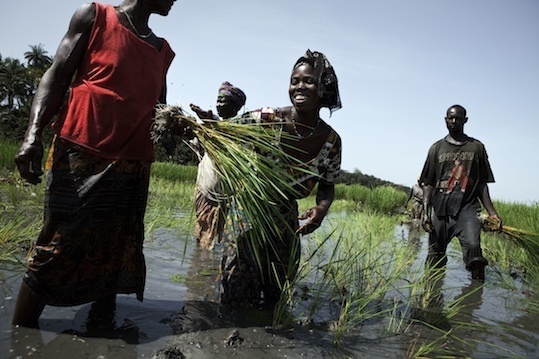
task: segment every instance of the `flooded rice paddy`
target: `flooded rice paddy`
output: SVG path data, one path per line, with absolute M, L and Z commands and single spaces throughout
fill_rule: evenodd
M 115 318 L 108 327 L 93 328 L 89 325 L 88 316 L 91 304 L 65 308 L 47 306 L 39 322 L 40 329 L 16 328 L 9 324 L 24 268 L 20 265 L 0 264 L 0 358 L 115 358 L 385 358 L 405 358 L 413 351 L 415 340 L 430 330 L 435 338 L 440 337 L 440 330 L 423 326 L 412 327 L 404 334 L 398 335 L 387 332 L 387 323 L 383 321 L 367 321 L 356 333 L 346 336 L 337 347 L 332 343 L 333 335 L 327 328 L 299 326 L 278 331 L 271 330 L 271 313 L 255 308 L 243 311 L 232 311 L 219 306 L 215 279 L 219 262 L 212 254 L 188 243 L 173 231 L 159 230 L 146 241 L 145 254 L 148 269 L 144 302 L 138 302 L 133 295 L 118 295 Z M 425 322 L 431 322 L 433 326 L 450 332 L 466 340 L 464 356 L 476 358 L 539 358 L 539 320 L 526 312 L 525 288 L 501 286 L 501 275 L 488 266 L 484 285 L 470 279 L 461 262 L 459 245 L 455 240 L 450 248 L 448 265 L 444 278 L 440 283 L 442 295 L 439 299 L 439 310 L 422 312 Z M 424 233 L 407 225 L 396 226 L 395 236 L 410 243 L 410 254 L 416 256 L 416 264 L 420 271 L 426 254 L 426 238 Z M 442 315 L 441 306 L 460 297 L 465 308 L 458 313 L 458 321 L 478 324 L 476 329 L 460 329 Z M 432 340 L 440 348 L 451 344 L 451 338 Z

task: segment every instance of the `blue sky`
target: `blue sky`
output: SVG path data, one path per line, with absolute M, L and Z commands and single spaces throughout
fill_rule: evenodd
M 213 109 L 218 88 L 222 81 L 229 81 L 243 89 L 247 95 L 247 109 L 289 105 L 288 86 L 291 66 L 308 49 L 324 52 L 335 68 L 339 81 L 343 108 L 331 115 L 324 109 L 321 116 L 338 131 L 343 141 L 343 170 L 355 170 L 400 184 L 410 186 L 420 174 L 429 146 L 446 134 L 444 115 L 448 107 L 457 103 L 467 108 L 469 120 L 464 131 L 485 143 L 496 180 L 489 188 L 494 200 L 530 203 L 539 201 L 538 175 L 539 131 L 539 0 L 362 0 L 313 0 L 306 2 L 283 0 L 206 0 L 186 1 L 178 0 L 167 17 L 153 16 L 149 24 L 157 35 L 167 38 L 177 55 L 168 75 L 168 103 L 185 106 L 192 103 Z M 82 2 L 74 0 L 3 0 L 0 15 L 0 55 L 22 59 L 30 45 L 42 44 L 53 55 L 73 12 Z M 118 5 L 119 1 L 104 0 L 104 2 Z

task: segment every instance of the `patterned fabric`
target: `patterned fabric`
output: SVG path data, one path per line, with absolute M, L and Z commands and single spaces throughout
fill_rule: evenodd
M 200 161 L 198 165 L 195 195 L 195 206 L 196 218 L 194 234 L 200 246 L 207 249 L 213 249 L 215 242 L 215 238 L 220 236 L 225 221 L 223 211 L 226 206 L 224 202 L 227 199 L 223 192 L 220 176 L 215 167 L 214 161 L 203 149 L 200 144 L 198 149 L 203 155 L 199 155 Z M 216 120 L 234 121 L 234 118 L 228 119 L 222 119 L 217 116 Z M 199 144 L 198 139 L 195 143 Z
M 295 186 L 299 185 L 301 198 L 308 197 L 318 182 L 322 181 L 325 183 L 335 183 L 340 172 L 341 156 L 341 141 L 339 136 L 332 128 L 331 131 L 327 138 L 325 143 L 316 157 L 301 166 L 307 171 L 296 171 L 294 175 L 297 181 L 291 185 Z
M 199 244 L 202 248 L 210 249 L 210 250 L 214 248 L 216 237 L 219 237 L 223 229 L 225 221 L 225 217 L 222 212 L 221 205 L 222 202 L 217 202 L 208 197 L 208 196 L 197 188 L 195 192 L 195 204 L 196 218 L 194 234 Z
M 61 140 L 57 140 L 51 150 L 47 164 L 47 181 L 45 197 L 44 226 L 35 244 L 35 253 L 29 260 L 29 268 L 24 279 L 42 302 L 49 305 L 68 306 L 90 302 L 115 293 L 135 293 L 138 300 L 142 301 L 146 271 L 143 250 L 144 228 L 143 224 L 149 184 L 150 163 L 120 160 L 114 161 L 97 158 Z

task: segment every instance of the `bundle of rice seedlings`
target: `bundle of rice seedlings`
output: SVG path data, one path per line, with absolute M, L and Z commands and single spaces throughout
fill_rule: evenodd
M 539 265 L 539 234 L 526 231 L 516 228 L 504 225 L 503 226 L 501 232 L 502 233 L 512 240 L 519 246 L 524 249 L 531 263 L 535 265 Z M 498 231 L 497 227 L 498 223 L 494 220 L 489 217 L 483 218 L 484 228 L 487 230 L 494 231 Z
M 162 105 L 156 108 L 155 123 L 152 137 L 158 138 L 168 131 L 185 134 L 191 133 L 198 139 L 205 151 L 213 161 L 221 180 L 222 194 L 215 194 L 215 198 L 224 197 L 229 209 L 235 212 L 237 218 L 243 217 L 243 220 L 233 224 L 232 227 L 250 231 L 249 239 L 257 261 L 261 266 L 264 249 L 273 248 L 277 253 L 273 239 L 281 233 L 286 222 L 279 210 L 281 203 L 285 203 L 291 197 L 296 197 L 297 191 L 293 172 L 306 172 L 308 171 L 293 164 L 300 162 L 285 153 L 280 140 L 288 134 L 282 132 L 278 123 L 261 123 L 251 118 L 243 117 L 241 122 L 206 120 L 202 123 L 178 106 Z M 265 271 L 271 268 L 260 268 Z M 235 216 L 229 216 L 233 221 Z

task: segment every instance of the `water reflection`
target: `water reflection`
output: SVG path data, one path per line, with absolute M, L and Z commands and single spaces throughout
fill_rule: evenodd
M 10 358 L 41 357 L 76 357 L 85 358 L 102 356 L 103 357 L 126 358 L 137 358 L 138 352 L 136 345 L 139 343 L 140 330 L 135 323 L 131 323 L 127 322 L 117 328 L 110 328 L 97 331 L 82 331 L 74 329 L 67 329 L 61 332 L 47 332 L 42 330 L 27 328 L 17 328 L 12 330 L 11 339 Z M 60 320 L 55 324 L 69 327 L 71 323 L 60 323 L 65 321 Z M 99 338 L 96 340 L 91 340 L 91 338 Z M 52 339 L 48 340 L 52 334 Z
M 468 284 L 460 285 L 451 289 L 444 285 L 447 273 L 445 268 L 440 268 L 432 274 L 425 284 L 421 300 L 422 306 L 414 311 L 412 317 L 417 320 L 433 327 L 447 332 L 461 326 L 461 323 L 471 323 L 474 311 L 481 308 L 484 284 L 474 281 L 469 281 Z M 449 298 L 446 297 L 450 294 Z
M 219 258 L 212 253 L 193 246 L 177 233 L 160 231 L 146 243 L 145 253 L 148 267 L 148 273 L 144 302 L 140 303 L 132 296 L 119 295 L 113 320 L 99 328 L 92 328 L 91 305 L 64 308 L 46 307 L 39 324 L 40 330 L 13 327 L 9 324 L 16 294 L 22 275 L 22 266 L 0 267 L 0 357 L 13 358 L 30 356 L 40 358 L 60 357 L 91 358 L 149 358 L 156 352 L 184 353 L 188 358 L 226 358 L 233 356 L 242 358 L 267 357 L 403 357 L 410 337 L 385 334 L 383 321 L 364 323 L 356 335 L 344 338 L 338 348 L 332 344 L 333 334 L 326 331 L 297 326 L 281 331 L 272 331 L 269 327 L 272 321 L 271 313 L 257 308 L 234 310 L 219 305 L 219 290 L 216 281 Z M 479 358 L 502 357 L 532 357 L 539 352 L 539 324 L 520 301 L 521 291 L 502 287 L 491 268 L 484 285 L 470 279 L 469 273 L 462 268 L 459 244 L 448 252 L 449 261 L 442 275 L 430 283 L 431 295 L 427 305 L 414 314 L 428 324 L 414 329 L 438 337 L 444 332 L 477 344 L 474 349 L 448 337 L 443 344 L 461 351 L 464 356 Z M 426 237 L 419 227 L 404 225 L 395 228 L 395 237 L 410 249 L 409 254 L 414 259 L 413 270 L 422 271 L 426 255 Z M 461 311 L 451 312 L 454 305 L 461 307 Z M 505 348 L 499 351 L 494 345 Z
M 149 356 L 157 349 L 165 346 L 168 339 L 173 333 L 169 324 L 171 316 L 183 307 L 182 294 L 183 286 L 170 280 L 171 275 L 180 271 L 181 264 L 178 258 L 182 258 L 184 246 L 176 234 L 162 232 L 154 239 L 148 241 L 145 253 L 148 270 L 145 298 L 142 303 L 137 301 L 134 295 L 118 295 L 116 307 L 108 311 L 91 304 L 69 307 L 58 307 L 46 306 L 39 322 L 39 329 L 17 328 L 10 325 L 16 294 L 24 268 L 14 265 L 10 266 L 6 265 L 0 269 L 0 277 L 2 281 L 2 291 L 0 319 L 0 353 L 9 353 L 10 358 L 25 358 L 31 353 L 33 357 L 62 357 L 95 358 L 100 356 L 108 358 L 135 358 Z
M 458 241 L 453 241 L 447 249 L 448 264 L 426 282 L 424 291 L 426 297 L 423 303 L 411 313 L 413 318 L 425 324 L 425 328 L 419 330 L 427 341 L 439 347 L 430 354 L 434 357 L 450 353 L 459 353 L 464 357 L 482 358 L 503 357 L 536 357 L 539 352 L 539 324 L 528 311 L 524 293 L 528 290 L 525 284 L 515 280 L 491 267 L 487 267 L 486 279 L 484 283 L 471 279 L 470 273 L 463 268 L 460 249 Z M 428 238 L 423 230 L 412 223 L 398 225 L 396 233 L 415 251 L 409 254 L 415 256 L 414 266 L 418 271 L 425 266 Z

